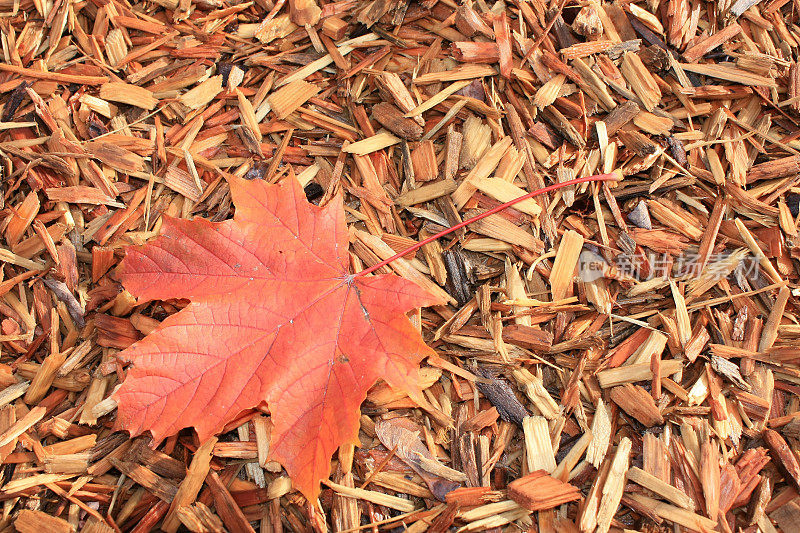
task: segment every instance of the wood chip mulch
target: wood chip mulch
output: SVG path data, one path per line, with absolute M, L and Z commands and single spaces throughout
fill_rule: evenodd
M 386 0 L 261 0 L 234 2 L 223 0 L 0 0 L 0 161 L 2 168 L 0 271 L 0 532 L 81 532 L 478 531 L 646 531 L 795 532 L 800 530 L 800 241 L 798 235 L 800 192 L 800 32 L 798 3 L 779 0 L 518 1 Z M 617 173 L 623 180 L 562 189 L 490 216 L 381 270 L 424 279 L 448 292 L 452 304 L 424 310 L 414 318 L 438 356 L 427 360 L 420 379 L 433 409 L 422 411 L 406 396 L 378 383 L 362 406 L 361 447 L 339 449 L 319 502 L 307 502 L 268 455 L 270 423 L 264 412 L 247 413 L 211 446 L 187 430 L 152 449 L 148 439 L 114 431 L 114 391 L 126 372 L 115 356 L 185 304 L 176 300 L 140 305 L 119 283 L 114 271 L 126 247 L 157 235 L 164 215 L 222 220 L 233 215 L 226 175 L 275 181 L 294 175 L 314 203 L 345 194 L 354 270 L 366 268 L 435 232 L 544 185 L 600 173 Z

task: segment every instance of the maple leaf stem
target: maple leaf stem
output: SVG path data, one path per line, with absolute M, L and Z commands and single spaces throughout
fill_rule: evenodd
M 366 275 L 374 272 L 382 267 L 387 265 L 395 260 L 419 249 L 423 246 L 470 224 L 494 214 L 523 201 L 564 187 L 588 182 L 611 181 L 619 179 L 618 174 L 600 174 L 598 175 L 588 176 L 554 184 L 533 191 L 507 202 L 497 206 L 485 212 L 463 221 L 460 223 L 428 237 L 423 240 L 376 264 L 355 274 L 354 277 Z

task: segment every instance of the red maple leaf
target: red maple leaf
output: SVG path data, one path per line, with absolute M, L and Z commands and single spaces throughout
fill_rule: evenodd
M 368 390 L 379 378 L 423 401 L 417 383 L 419 360 L 433 353 L 404 314 L 412 309 L 440 302 L 413 283 L 394 275 L 354 277 L 349 271 L 348 234 L 340 196 L 321 209 L 307 202 L 302 187 L 293 178 L 276 185 L 231 178 L 229 184 L 236 209 L 234 218 L 217 224 L 199 218 L 189 221 L 165 217 L 161 236 L 150 243 L 129 249 L 120 269 L 123 285 L 141 301 L 180 298 L 192 301 L 187 307 L 166 319 L 157 330 L 118 355 L 132 364 L 117 394 L 119 427 L 136 435 L 150 430 L 156 443 L 186 427 L 194 427 L 202 441 L 211 436 L 244 411 L 266 401 L 274 423 L 270 455 L 287 469 L 296 488 L 312 501 L 319 495 L 319 481 L 329 475 L 331 454 L 343 443 L 357 443 L 359 408 Z

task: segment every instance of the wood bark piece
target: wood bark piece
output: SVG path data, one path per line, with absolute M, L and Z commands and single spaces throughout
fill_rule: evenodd
M 422 136 L 423 131 L 421 126 L 413 120 L 405 117 L 403 112 L 394 105 L 386 102 L 381 102 L 373 107 L 372 112 L 373 116 L 377 122 L 393 133 L 407 140 L 419 140 Z
M 510 422 L 513 422 L 521 427 L 524 419 L 530 415 L 529 411 L 521 404 L 514 394 L 513 390 L 505 379 L 499 379 L 489 370 L 478 367 L 474 371 L 476 375 L 485 379 L 477 384 L 479 389 L 498 410 L 502 418 Z

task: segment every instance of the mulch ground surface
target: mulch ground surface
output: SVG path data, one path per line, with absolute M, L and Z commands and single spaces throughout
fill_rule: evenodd
M 513 1 L 307 0 L 153 0 L 0 0 L 0 163 L 3 169 L 0 202 L 0 531 L 34 532 L 468 531 L 657 531 L 800 531 L 800 313 L 798 207 L 800 200 L 800 88 L 798 4 L 784 0 Z M 319 501 L 307 502 L 269 454 L 270 420 L 265 409 L 244 413 L 209 446 L 188 429 L 152 448 L 150 438 L 115 431 L 115 392 L 127 370 L 115 356 L 186 305 L 185 301 L 138 302 L 121 284 L 115 271 L 127 247 L 156 237 L 165 216 L 226 220 L 234 214 L 226 177 L 267 180 L 298 179 L 314 204 L 344 194 L 353 271 L 360 271 L 447 227 L 543 186 L 596 174 L 615 174 L 620 180 L 571 186 L 493 214 L 380 269 L 438 286 L 451 302 L 411 316 L 438 357 L 426 360 L 420 379 L 430 405 L 422 409 L 403 393 L 378 383 L 362 406 L 360 446 L 339 449 Z

